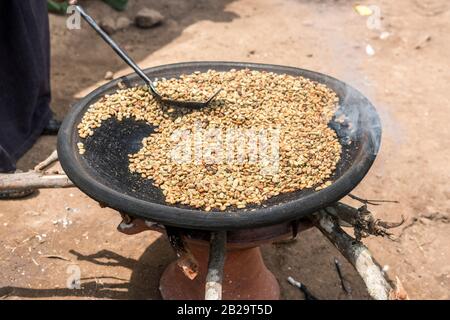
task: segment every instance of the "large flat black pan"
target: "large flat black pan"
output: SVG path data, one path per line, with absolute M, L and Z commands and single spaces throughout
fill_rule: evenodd
M 207 212 L 182 205 L 170 205 L 165 202 L 161 190 L 153 186 L 150 180 L 142 179 L 139 175 L 129 173 L 127 154 L 134 153 L 141 148 L 141 140 L 152 132 L 153 128 L 146 123 L 130 119 L 119 122 L 113 119 L 103 122 L 92 137 L 88 137 L 84 142 L 86 151 L 84 155 L 79 154 L 77 144 L 80 140 L 77 131 L 77 126 L 89 106 L 104 95 L 116 91 L 120 80 L 129 85 L 144 84 L 135 73 L 105 84 L 82 99 L 73 107 L 65 119 L 58 135 L 58 153 L 61 164 L 66 173 L 76 186 L 92 198 L 110 207 L 123 212 L 167 225 L 193 229 L 218 230 L 228 230 L 260 227 L 297 219 L 312 213 L 317 210 L 344 197 L 362 180 L 372 164 L 378 152 L 381 136 L 381 127 L 379 118 L 373 105 L 359 92 L 345 83 L 326 75 L 297 68 L 273 65 L 229 62 L 193 62 L 167 65 L 146 69 L 146 74 L 151 78 L 169 78 L 198 71 L 206 71 L 210 69 L 221 71 L 246 68 L 302 76 L 325 84 L 336 92 L 340 99 L 340 107 L 337 113 L 345 115 L 347 119 L 346 123 L 332 121 L 329 125 L 335 129 L 343 145 L 343 154 L 332 179 L 332 185 L 320 191 L 306 190 L 283 194 L 272 198 L 258 206 L 251 206 L 245 209 L 231 209 L 226 212 Z

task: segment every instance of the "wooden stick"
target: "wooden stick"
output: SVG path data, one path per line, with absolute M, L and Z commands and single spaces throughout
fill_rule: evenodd
M 371 235 L 392 238 L 392 234 L 389 231 L 389 229 L 395 228 L 403 224 L 405 220 L 403 216 L 401 222 L 388 222 L 377 219 L 374 216 L 367 208 L 366 204 L 359 208 L 355 208 L 340 202 L 337 202 L 320 210 L 321 213 L 328 214 L 335 218 L 339 225 L 344 226 L 353 227 L 355 232 L 355 237 L 358 242 L 364 237 L 367 237 Z
M 39 172 L 46 168 L 50 165 L 58 160 L 58 155 L 56 150 L 54 150 L 49 157 L 37 165 L 35 166 L 34 171 Z
M 347 196 L 364 204 L 368 204 L 376 206 L 380 205 L 380 203 L 399 203 L 399 201 L 395 200 L 387 200 L 381 199 L 383 200 L 365 199 L 359 197 L 350 193 Z
M 222 291 L 223 271 L 225 262 L 226 254 L 226 246 L 227 240 L 226 231 L 220 231 L 218 232 L 212 232 L 211 234 L 209 255 L 208 272 L 206 277 L 205 296 L 205 300 L 222 300 Z
M 63 174 L 55 175 L 46 175 L 41 172 L 30 171 L 24 173 L 4 174 L 0 174 L 0 190 L 17 190 L 17 191 L 29 189 L 50 188 L 61 188 L 72 187 L 74 186 L 67 176 Z
M 314 224 L 330 241 L 354 267 L 365 283 L 369 294 L 374 300 L 388 300 L 393 289 L 384 276 L 380 268 L 373 260 L 368 248 L 354 239 L 341 229 L 339 225 L 335 221 L 333 217 L 322 211 L 311 216 L 311 219 Z
M 60 188 L 73 187 L 73 184 L 65 174 L 44 174 L 43 170 L 58 160 L 58 155 L 56 150 L 54 150 L 49 157 L 34 167 L 34 170 L 23 173 L 0 174 L 0 191 L 5 190 L 13 190 L 18 191 L 30 189 L 49 188 Z
M 305 298 L 305 300 L 318 300 L 309 290 L 305 285 L 296 280 L 290 276 L 287 279 L 288 282 L 295 287 L 296 287 L 304 294 Z
M 352 291 L 351 287 L 350 286 L 344 277 L 342 270 L 342 267 L 340 262 L 335 256 L 334 260 L 337 273 L 341 283 L 342 289 L 348 294 L 346 295 L 351 295 Z

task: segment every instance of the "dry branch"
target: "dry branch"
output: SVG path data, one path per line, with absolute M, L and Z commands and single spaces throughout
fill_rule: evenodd
M 375 218 L 373 214 L 368 209 L 366 204 L 365 204 L 359 208 L 352 207 L 343 203 L 338 202 L 325 208 L 320 212 L 331 215 L 338 221 L 340 225 L 354 228 L 356 240 L 359 241 L 363 238 L 373 235 L 392 238 L 392 234 L 388 230 L 392 228 L 396 228 L 404 223 L 404 218 L 399 222 L 386 222 Z
M 17 191 L 30 189 L 49 188 L 60 188 L 73 187 L 73 184 L 66 175 L 62 174 L 55 174 L 47 175 L 41 172 L 30 171 L 24 173 L 4 174 L 0 174 L 0 190 L 17 190 Z
M 352 290 L 349 284 L 344 278 L 344 276 L 342 270 L 341 264 L 337 258 L 334 258 L 335 265 L 337 273 L 341 283 L 342 289 L 349 295 L 351 294 Z
M 43 170 L 53 163 L 57 161 L 58 159 L 58 155 L 56 150 L 54 150 L 49 157 L 37 165 L 35 166 L 34 171 L 39 172 Z
M 318 300 L 309 290 L 305 285 L 298 281 L 293 278 L 294 277 L 289 276 L 287 279 L 288 282 L 293 286 L 299 289 L 304 294 L 305 298 L 305 300 Z
M 393 289 L 384 276 L 380 268 L 373 260 L 368 248 L 361 243 L 353 238 L 343 231 L 333 217 L 322 211 L 314 214 L 311 218 L 312 221 L 315 225 L 354 267 L 363 280 L 367 287 L 369 294 L 373 299 L 380 300 L 388 300 Z
M 65 174 L 45 174 L 43 170 L 58 160 L 58 155 L 56 150 L 51 153 L 51 155 L 39 164 L 35 166 L 34 170 L 22 173 L 0 174 L 0 191 L 5 190 L 11 190 L 18 191 L 43 188 L 60 188 L 73 187 L 73 184 Z
M 364 204 L 368 204 L 376 206 L 380 205 L 382 203 L 399 203 L 399 201 L 395 200 L 389 200 L 381 199 L 377 200 L 371 199 L 364 199 L 350 193 L 347 196 Z

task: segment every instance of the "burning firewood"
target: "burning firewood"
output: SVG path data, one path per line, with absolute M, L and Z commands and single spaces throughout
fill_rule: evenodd
M 331 206 L 317 212 L 311 216 L 311 221 L 330 241 L 354 267 L 363 280 L 367 287 L 369 295 L 374 299 L 378 300 L 399 299 L 407 299 L 408 296 L 398 279 L 396 285 L 392 286 L 386 279 L 380 267 L 373 259 L 371 254 L 366 246 L 361 242 L 361 238 L 373 235 L 378 236 L 389 237 L 393 236 L 386 230 L 400 226 L 404 221 L 403 216 L 401 222 L 395 223 L 385 222 L 375 218 L 367 208 L 367 203 L 358 209 L 339 202 Z M 347 234 L 339 225 L 352 226 L 355 231 L 355 239 Z
M 192 280 L 196 278 L 198 274 L 198 263 L 194 256 L 189 249 L 189 248 L 185 243 L 182 237 L 180 230 L 176 228 L 165 226 L 166 232 L 170 244 L 174 250 L 178 258 L 177 264 L 188 278 Z
M 222 300 L 222 288 L 223 276 L 226 254 L 226 248 L 227 238 L 226 231 L 220 231 L 218 232 L 212 232 L 211 234 L 209 255 L 208 270 L 206 278 L 205 293 L 205 300 Z
M 361 241 L 361 239 L 371 235 L 392 238 L 392 234 L 387 230 L 401 226 L 405 220 L 403 216 L 401 222 L 388 222 L 376 219 L 368 209 L 367 204 L 365 204 L 359 208 L 355 208 L 340 202 L 338 202 L 321 210 L 323 212 L 331 215 L 336 218 L 340 225 L 351 227 L 353 227 L 355 232 L 355 237 L 357 241 Z

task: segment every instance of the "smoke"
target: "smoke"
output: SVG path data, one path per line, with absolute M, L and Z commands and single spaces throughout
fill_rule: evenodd
M 332 125 L 339 135 L 341 139 L 341 143 L 346 146 L 356 140 L 360 140 L 364 134 L 367 134 L 369 141 L 372 146 L 372 152 L 376 155 L 380 147 L 382 130 L 380 118 L 377 111 L 366 97 L 365 97 L 358 91 L 349 86 L 345 85 L 340 89 L 338 93 L 340 97 L 339 107 L 335 115 L 334 121 Z
M 350 66 L 358 62 L 353 60 L 340 79 L 349 85 L 344 88 L 339 94 L 340 98 L 339 109 L 336 113 L 336 121 L 342 116 L 343 120 L 340 128 L 342 133 L 354 140 L 363 131 L 368 131 L 371 143 L 374 145 L 375 155 L 380 147 L 382 137 L 391 139 L 395 144 L 399 144 L 403 143 L 405 135 L 404 130 L 391 112 L 392 108 L 385 102 L 382 96 L 385 91 L 382 84 L 371 81 L 366 74 L 361 71 L 361 68 L 353 69 Z M 365 63 L 364 55 L 359 61 L 361 64 Z M 354 88 L 362 88 L 359 90 Z
M 385 87 L 387 83 L 375 82 L 365 70 L 370 70 L 379 58 L 376 50 L 374 56 L 370 56 L 365 53 L 365 48 L 369 41 L 365 39 L 354 39 L 346 36 L 348 33 L 336 31 L 344 28 L 336 28 L 326 32 L 327 45 L 330 49 L 332 64 L 337 70 L 335 76 L 349 85 L 337 89 L 340 99 L 340 105 L 335 117 L 341 133 L 351 139 L 355 139 L 361 130 L 370 132 L 369 137 L 374 146 L 375 154 L 380 148 L 381 136 L 390 138 L 397 144 L 401 143 L 404 137 L 403 130 L 391 112 L 392 109 L 381 96 L 386 93 Z M 333 24 L 348 24 L 348 21 L 337 17 L 346 15 L 336 15 L 332 17 Z M 378 29 L 370 32 L 380 32 Z

